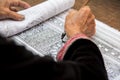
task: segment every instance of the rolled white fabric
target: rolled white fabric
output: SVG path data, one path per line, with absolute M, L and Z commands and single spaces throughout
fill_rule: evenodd
M 46 1 L 30 8 L 25 10 L 24 10 L 17 12 L 25 16 L 25 20 L 21 21 L 6 20 L 0 21 L 0 33 L 7 37 L 12 36 L 23 31 L 32 27 L 37 24 L 50 18 L 64 11 L 65 10 L 69 9 L 70 8 L 74 5 L 75 1 L 76 0 L 50 0 Z

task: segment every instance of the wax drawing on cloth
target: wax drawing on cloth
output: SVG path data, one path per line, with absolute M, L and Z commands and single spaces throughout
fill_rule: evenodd
M 63 45 L 62 41 L 61 40 L 61 35 L 64 30 L 64 23 L 65 17 L 67 13 L 68 12 L 65 12 L 48 20 L 43 23 L 36 25 L 37 26 L 17 36 L 17 38 L 19 38 L 27 44 L 28 44 L 34 48 L 36 50 L 44 55 L 50 55 L 55 59 L 56 59 L 56 55 L 59 50 Z M 107 42 L 99 36 L 99 29 L 97 34 L 96 32 L 96 34 L 91 40 L 96 43 L 99 48 L 101 51 L 104 58 L 105 63 L 108 74 L 110 80 L 117 80 L 117 76 L 118 78 L 120 75 L 120 51 L 111 44 L 109 44 L 109 41 Z M 96 27 L 100 27 L 99 25 Z

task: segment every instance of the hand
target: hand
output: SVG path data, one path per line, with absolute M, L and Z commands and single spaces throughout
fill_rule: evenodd
M 87 6 L 86 6 L 82 8 L 78 11 L 75 10 L 71 10 L 69 14 L 67 15 L 65 25 L 65 31 L 68 37 L 69 38 L 75 35 L 81 33 L 79 34 L 84 34 L 89 37 L 92 37 L 95 33 L 95 17 L 92 13 L 89 7 Z
M 0 0 L 0 19 L 8 19 L 8 18 L 16 20 L 23 20 L 24 18 L 24 16 L 17 13 L 16 12 L 15 6 L 16 7 L 28 8 L 31 6 L 29 4 L 23 1 L 19 0 Z

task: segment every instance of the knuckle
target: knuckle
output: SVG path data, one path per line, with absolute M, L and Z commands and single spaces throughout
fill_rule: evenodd
M 95 15 L 92 15 L 92 18 L 95 19 Z
M 92 27 L 95 27 L 97 25 L 94 23 L 93 22 Z
M 94 23 L 94 26 L 96 26 L 96 23 Z

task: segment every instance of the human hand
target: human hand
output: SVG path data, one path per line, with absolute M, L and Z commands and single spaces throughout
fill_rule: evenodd
M 16 14 L 16 9 L 13 7 L 20 7 L 25 8 L 25 9 L 30 7 L 31 6 L 27 3 L 23 1 L 19 0 L 0 0 L 0 20 L 3 19 L 8 19 L 9 18 L 15 20 L 19 20 L 17 21 L 25 19 L 24 18 L 24 16 L 17 13 Z
M 69 14 L 67 15 L 65 25 L 65 31 L 68 37 L 69 38 L 77 34 L 82 33 L 80 34 L 85 34 L 86 36 L 91 37 L 95 34 L 95 17 L 92 13 L 89 7 L 87 6 L 84 7 L 79 10 L 80 11 L 75 10 L 71 10 Z

